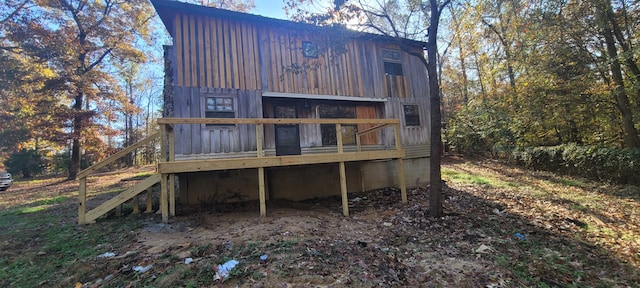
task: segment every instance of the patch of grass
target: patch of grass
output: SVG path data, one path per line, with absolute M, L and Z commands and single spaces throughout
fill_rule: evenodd
M 84 260 L 105 252 L 103 246 L 110 247 L 116 245 L 118 241 L 127 242 L 131 240 L 133 235 L 127 232 L 135 229 L 134 220 L 104 222 L 99 225 L 79 226 L 75 223 L 75 215 L 63 211 L 48 209 L 45 204 L 39 206 L 14 209 L 14 213 L 3 213 L 0 217 L 0 228 L 3 232 L 0 238 L 0 243 L 12 243 L 11 252 L 11 257 L 3 257 L 0 261 L 0 266 L 5 266 L 0 271 L 0 286 L 23 287 L 35 287 L 43 283 L 62 283 L 80 269 L 86 269 Z M 60 203 L 60 199 L 40 201 L 44 203 Z M 80 282 L 93 279 L 73 279 Z M 67 285 L 72 286 L 72 282 Z
M 501 186 L 505 184 L 499 183 L 493 179 L 477 175 L 473 175 L 465 173 L 463 173 L 448 169 L 442 169 L 442 174 L 446 180 L 453 181 L 451 182 L 459 183 L 477 185 Z

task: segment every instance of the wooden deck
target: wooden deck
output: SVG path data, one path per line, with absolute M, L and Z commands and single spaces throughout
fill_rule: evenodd
M 261 216 L 266 216 L 265 168 L 272 167 L 334 163 L 339 164 L 339 178 L 343 212 L 345 216 L 349 216 L 345 166 L 346 162 L 394 159 L 398 160 L 398 174 L 400 178 L 401 202 L 407 203 L 406 186 L 403 160 L 405 153 L 401 147 L 399 121 L 394 119 L 284 119 L 266 118 L 262 119 L 234 118 L 163 118 L 157 120 L 160 127 L 160 133 L 151 136 L 117 153 L 103 161 L 79 173 L 78 178 L 80 183 L 79 194 L 79 224 L 92 223 L 97 218 L 133 198 L 158 182 L 161 186 L 160 201 L 160 209 L 163 221 L 167 222 L 170 216 L 175 216 L 176 193 L 174 180 L 176 175 L 182 173 L 212 171 L 232 169 L 258 169 L 258 190 Z M 175 138 L 173 127 L 177 124 L 202 124 L 255 125 L 256 137 L 255 157 L 223 158 L 216 154 L 216 158 L 192 160 L 176 160 Z M 161 156 L 157 165 L 157 174 L 111 199 L 87 213 L 86 203 L 87 193 L 86 189 L 87 177 L 96 171 L 137 148 L 159 137 Z M 264 126 L 275 124 L 334 124 L 336 128 L 337 148 L 335 153 L 319 153 L 288 156 L 266 156 L 264 148 Z M 377 132 L 382 129 L 393 129 L 395 146 L 393 150 L 383 146 L 378 150 L 362 149 L 360 139 L 367 134 Z M 345 152 L 342 139 L 341 126 L 349 124 L 369 124 L 373 127 L 356 133 L 356 151 Z

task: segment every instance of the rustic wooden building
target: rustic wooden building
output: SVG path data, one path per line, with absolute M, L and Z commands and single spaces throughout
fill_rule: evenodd
M 260 199 L 262 215 L 267 198 L 282 198 L 296 200 L 342 194 L 345 213 L 347 192 L 393 186 L 402 187 L 403 198 L 406 202 L 405 180 L 412 186 L 428 183 L 429 103 L 426 69 L 419 59 L 410 54 L 423 54 L 425 43 L 354 31 L 341 27 L 322 27 L 167 0 L 151 0 L 153 5 L 172 38 L 173 44 L 165 47 L 165 67 L 164 118 L 159 120 L 164 136 L 169 137 L 165 151 L 168 157 L 157 166 L 168 189 L 172 189 L 174 176 L 178 177 L 178 193 L 169 192 L 169 204 L 164 205 L 163 214 L 174 214 L 176 197 L 182 205 Z

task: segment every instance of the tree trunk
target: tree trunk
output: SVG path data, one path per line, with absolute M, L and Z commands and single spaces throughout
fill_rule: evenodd
M 638 136 L 638 132 L 635 128 L 633 118 L 633 114 L 631 109 L 631 105 L 625 90 L 621 64 L 619 59 L 611 26 L 605 9 L 600 9 L 599 10 L 601 19 L 602 31 L 605 41 L 610 63 L 611 75 L 613 82 L 613 88 L 612 92 L 616 98 L 617 106 L 621 114 L 622 120 L 622 127 L 624 134 L 624 142 L 626 147 L 635 148 L 640 148 L 640 139 Z M 608 5 L 604 3 L 600 3 L 603 5 Z M 603 8 L 607 7 L 599 7 Z
M 437 54 L 437 33 L 441 9 L 438 4 L 438 0 L 430 0 L 431 7 L 430 24 L 428 30 L 427 53 L 427 69 L 429 82 L 431 122 L 430 141 L 430 194 L 429 213 L 431 217 L 439 217 L 443 216 L 442 197 L 441 165 L 442 142 L 441 139 L 441 107 L 440 90 L 438 80 L 436 56 Z M 441 5 L 445 7 L 450 1 L 447 1 Z
M 78 93 L 75 97 L 75 102 L 72 108 L 74 110 L 75 114 L 73 118 L 73 134 L 71 154 L 71 160 L 69 164 L 68 170 L 69 170 L 68 180 L 74 180 L 79 172 L 81 167 L 81 145 L 80 143 L 81 133 L 83 126 L 82 106 L 83 100 L 83 93 Z

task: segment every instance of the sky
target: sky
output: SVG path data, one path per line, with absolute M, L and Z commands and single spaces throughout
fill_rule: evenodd
M 282 0 L 254 0 L 256 8 L 250 13 L 267 17 L 274 18 L 283 19 L 287 19 L 284 11 L 282 8 L 284 5 Z

